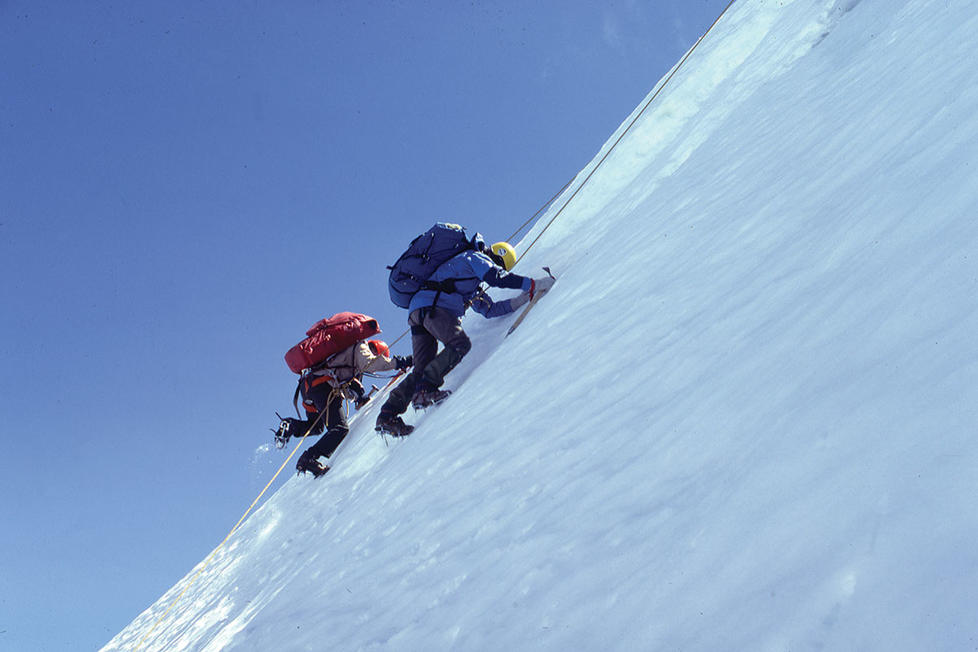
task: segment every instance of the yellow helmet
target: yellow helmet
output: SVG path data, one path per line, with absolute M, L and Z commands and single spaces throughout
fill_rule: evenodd
M 508 271 L 512 270 L 517 261 L 517 256 L 514 248 L 508 242 L 498 242 L 490 246 L 491 252 L 497 257 L 501 259 L 503 267 Z

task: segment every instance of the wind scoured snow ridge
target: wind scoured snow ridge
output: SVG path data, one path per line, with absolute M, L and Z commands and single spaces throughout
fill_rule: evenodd
M 550 265 L 560 281 L 511 337 L 503 338 L 510 319 L 465 321 L 476 348 L 450 376 L 451 399 L 426 415 L 407 415 L 419 429 L 388 447 L 371 432 L 376 404 L 358 417 L 333 471 L 320 480 L 293 478 L 239 529 L 142 645 L 146 650 L 881 650 L 966 650 L 978 646 L 978 445 L 975 434 L 978 417 L 978 115 L 978 6 L 957 0 L 738 1 L 520 265 L 522 274 Z M 105 646 L 107 650 L 132 650 L 183 589 L 192 572 Z M 566 200 L 559 199 L 526 239 L 528 243 Z

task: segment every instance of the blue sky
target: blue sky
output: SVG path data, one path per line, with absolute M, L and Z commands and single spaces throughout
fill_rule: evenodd
M 279 411 L 290 411 L 294 379 L 281 357 L 315 320 L 345 309 L 376 315 L 389 341 L 405 330 L 406 315 L 387 300 L 386 269 L 412 237 L 436 220 L 458 221 L 494 240 L 506 237 L 576 173 L 726 5 L 726 1 L 672 1 L 651 3 L 255 3 L 0 2 L 0 297 L 0 406 L 3 424 L 0 643 L 49 650 L 98 647 L 147 606 L 217 545 L 265 483 L 281 457 L 256 455 Z

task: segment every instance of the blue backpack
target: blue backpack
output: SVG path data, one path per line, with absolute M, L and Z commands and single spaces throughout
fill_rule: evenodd
M 465 250 L 485 248 L 482 236 L 478 233 L 470 239 L 466 236 L 464 228 L 459 225 L 439 222 L 413 240 L 407 249 L 394 264 L 390 266 L 389 289 L 392 302 L 399 307 L 408 308 L 412 298 L 439 266 Z

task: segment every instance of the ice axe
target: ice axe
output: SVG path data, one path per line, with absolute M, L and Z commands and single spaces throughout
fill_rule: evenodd
M 274 439 L 276 448 L 281 449 L 285 447 L 291 435 L 289 434 L 290 422 L 285 419 L 276 410 L 275 414 L 281 420 L 278 429 L 270 428 L 270 429 L 274 434 Z
M 507 338 L 516 329 L 525 318 L 529 312 L 536 303 L 547 291 L 543 291 L 535 294 L 534 296 L 526 306 L 521 314 L 516 319 L 506 333 Z M 552 279 L 556 280 L 556 277 L 552 273 L 549 267 L 544 266 L 543 269 Z
M 375 393 L 381 389 L 375 384 L 372 384 L 371 389 L 368 393 L 363 396 L 355 401 L 355 406 L 357 410 L 358 410 L 365 406 L 370 400 Z

